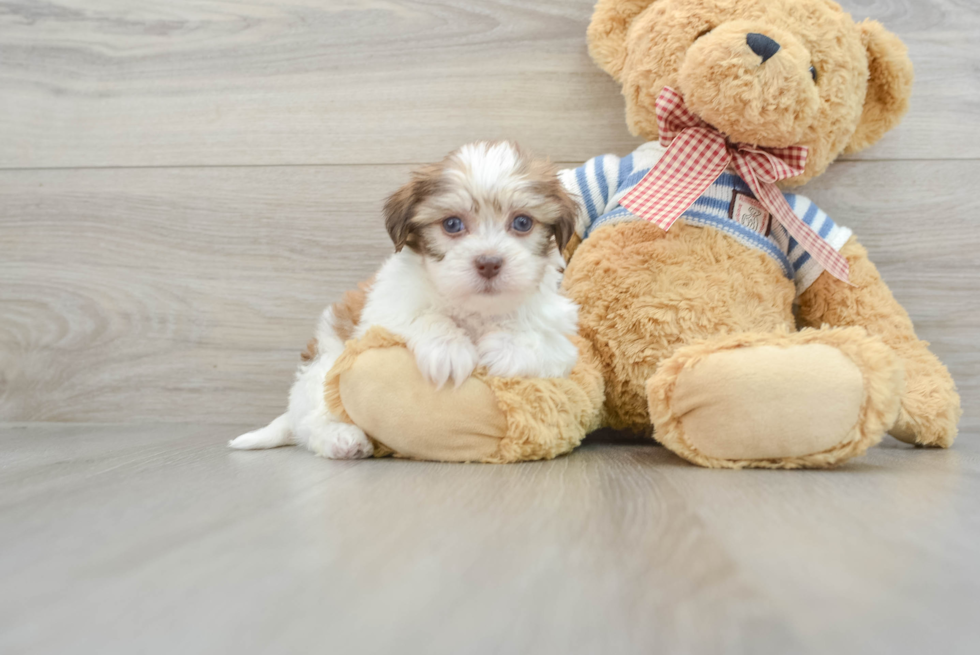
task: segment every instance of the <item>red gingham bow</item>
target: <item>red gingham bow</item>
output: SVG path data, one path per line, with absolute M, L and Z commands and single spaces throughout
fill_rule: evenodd
M 661 144 L 668 149 L 658 162 L 637 185 L 622 198 L 620 204 L 636 215 L 654 223 L 666 231 L 705 191 L 733 161 L 736 171 L 760 201 L 799 243 L 825 270 L 844 282 L 848 281 L 848 264 L 845 258 L 796 215 L 774 182 L 799 175 L 804 171 L 807 152 L 805 145 L 782 148 L 760 148 L 744 144 L 731 144 L 726 137 L 687 109 L 679 93 L 665 86 L 655 102 Z

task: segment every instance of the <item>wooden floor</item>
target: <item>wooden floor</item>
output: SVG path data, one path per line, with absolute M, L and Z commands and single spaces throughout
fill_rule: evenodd
M 833 472 L 712 471 L 694 468 L 649 443 L 595 443 L 556 461 L 506 466 L 437 464 L 390 460 L 333 462 L 293 448 L 264 452 L 228 452 L 224 441 L 246 426 L 74 426 L 50 425 L 9 426 L 0 431 L 4 462 L 0 477 L 0 652 L 6 653 L 515 653 L 976 653 L 980 640 L 980 556 L 980 449 L 972 439 L 949 451 L 916 451 L 891 439 L 859 462 Z
M 390 246 L 378 215 L 385 196 L 404 181 L 410 168 L 474 139 L 512 138 L 559 163 L 574 165 L 603 152 L 628 153 L 639 143 L 626 131 L 619 89 L 588 58 L 583 37 L 594 0 L 45 0 L 0 2 L 0 653 L 284 653 L 289 652 L 532 653 L 977 653 L 980 644 L 980 277 L 980 5 L 970 0 L 843 0 L 847 11 L 881 20 L 908 44 L 917 75 L 911 111 L 902 125 L 873 148 L 837 163 L 804 190 L 839 223 L 852 227 L 934 351 L 948 364 L 963 397 L 962 435 L 950 451 L 916 450 L 889 439 L 864 458 L 833 472 L 724 472 L 696 469 L 647 442 L 595 441 L 558 461 L 514 466 L 455 466 L 396 461 L 328 462 L 290 448 L 266 453 L 230 452 L 225 440 L 280 413 L 295 365 L 321 307 L 373 271 Z

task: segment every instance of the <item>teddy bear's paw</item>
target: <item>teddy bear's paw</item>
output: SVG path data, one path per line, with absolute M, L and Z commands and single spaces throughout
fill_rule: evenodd
M 831 450 L 844 441 L 859 418 L 864 393 L 861 372 L 852 362 L 831 346 L 815 344 L 779 349 L 769 346 L 731 350 L 712 354 L 678 376 L 671 401 L 671 409 L 680 418 L 686 440 L 707 457 L 730 460 L 793 458 Z
M 934 355 L 927 350 L 925 342 L 911 342 L 903 349 L 899 350 L 906 376 L 906 388 L 901 397 L 901 408 L 896 421 L 889 431 L 891 435 L 904 442 L 921 446 L 946 448 L 952 444 L 957 434 L 957 424 L 962 413 L 959 396 L 952 378 L 948 371 Z
M 657 439 L 676 453 L 699 465 L 713 467 L 820 468 L 833 466 L 865 452 L 867 448 L 877 443 L 898 414 L 903 382 L 902 368 L 890 347 L 859 329 L 847 328 L 786 334 L 742 334 L 684 347 L 662 363 L 647 385 L 649 408 Z
M 374 450 L 371 441 L 361 429 L 354 425 L 336 422 L 330 422 L 323 425 L 309 436 L 307 444 L 308 448 L 317 455 L 331 459 L 360 459 L 372 457 Z
M 892 436 L 904 442 L 926 447 L 947 448 L 951 446 L 957 435 L 957 423 L 961 413 L 958 396 L 954 392 L 955 402 L 946 401 L 938 410 L 931 409 L 937 402 L 927 402 L 906 398 L 896 423 L 889 431 Z

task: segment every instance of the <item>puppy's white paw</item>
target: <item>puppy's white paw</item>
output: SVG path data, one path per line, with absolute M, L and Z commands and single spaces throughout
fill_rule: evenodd
M 490 375 L 498 377 L 521 377 L 533 375 L 537 367 L 537 359 L 532 351 L 516 339 L 514 335 L 506 332 L 492 332 L 481 338 L 478 344 L 479 364 L 486 367 Z
M 423 376 L 439 389 L 449 380 L 453 380 L 456 387 L 460 386 L 472 373 L 478 361 L 478 353 L 472 341 L 461 332 L 455 333 L 423 336 L 410 342 L 410 346 L 415 356 L 418 367 Z
M 571 372 L 577 360 L 578 354 L 577 348 L 567 337 L 556 335 L 550 338 L 543 339 L 503 332 L 490 332 L 478 342 L 479 365 L 486 367 L 490 375 L 500 377 L 533 377 L 554 378 L 567 377 Z
M 353 459 L 368 458 L 373 455 L 373 445 L 364 432 L 356 426 L 347 423 L 331 422 L 322 426 L 309 436 L 307 446 L 313 452 L 321 456 L 332 459 Z

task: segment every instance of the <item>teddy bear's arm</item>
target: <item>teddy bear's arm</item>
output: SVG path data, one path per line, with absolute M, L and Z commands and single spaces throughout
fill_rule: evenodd
M 840 251 L 849 262 L 851 285 L 845 284 L 825 272 L 799 297 L 801 323 L 815 328 L 827 324 L 834 326 L 859 326 L 882 338 L 904 361 L 906 388 L 899 417 L 891 433 L 901 440 L 922 445 L 949 447 L 956 436 L 958 419 L 961 413 L 960 402 L 953 380 L 945 367 L 928 348 L 928 343 L 917 338 L 909 314 L 895 299 L 861 245 L 852 236 Z
M 589 225 L 599 217 L 615 207 L 612 199 L 620 189 L 623 180 L 632 170 L 631 157 L 623 158 L 610 154 L 606 154 L 591 159 L 575 169 L 564 169 L 559 172 L 559 177 L 564 187 L 578 199 L 582 207 L 581 218 L 576 230 L 579 236 L 583 236 Z
M 570 337 L 580 356 L 568 378 L 495 378 L 480 370 L 456 389 L 439 389 L 425 381 L 403 339 L 379 327 L 372 327 L 360 338 L 349 341 L 325 380 L 324 397 L 330 412 L 344 422 L 357 425 L 375 441 L 375 457 L 393 453 L 410 458 L 444 461 L 478 461 L 499 463 L 552 458 L 575 448 L 587 433 L 599 427 L 604 396 L 604 383 L 598 357 L 589 342 L 577 336 Z

